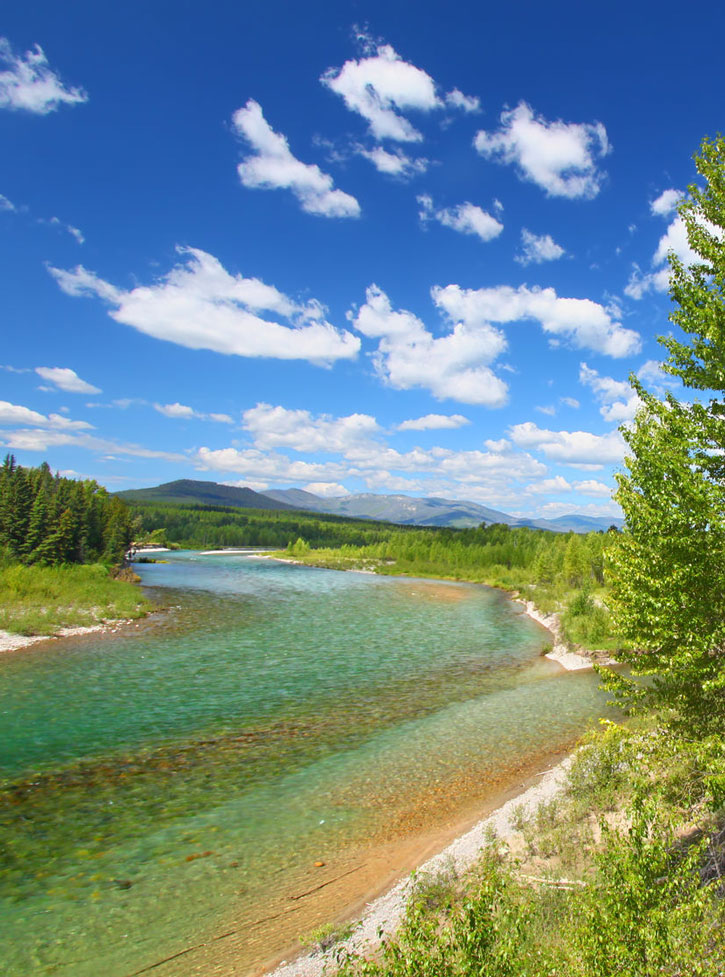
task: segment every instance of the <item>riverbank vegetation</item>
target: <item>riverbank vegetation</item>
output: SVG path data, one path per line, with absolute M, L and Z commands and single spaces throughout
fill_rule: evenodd
M 9 454 L 0 470 L 0 629 L 26 635 L 51 634 L 64 627 L 91 626 L 110 620 L 136 618 L 147 612 L 151 605 L 131 581 L 132 573 L 119 574 L 118 567 L 133 536 L 132 516 L 126 506 L 91 480 L 81 481 L 53 475 L 46 462 L 34 469 L 19 466 Z

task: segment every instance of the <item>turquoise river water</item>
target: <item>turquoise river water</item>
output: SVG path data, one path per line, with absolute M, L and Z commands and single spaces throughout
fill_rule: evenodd
M 0 657 L 0 958 L 7 977 L 112 977 L 252 974 L 314 924 L 348 912 L 439 840 L 490 798 L 568 747 L 605 706 L 592 673 L 568 673 L 540 656 L 549 635 L 502 594 L 480 586 L 317 570 L 240 554 L 176 553 L 166 563 L 138 566 L 150 595 L 168 609 L 118 633 L 44 644 Z

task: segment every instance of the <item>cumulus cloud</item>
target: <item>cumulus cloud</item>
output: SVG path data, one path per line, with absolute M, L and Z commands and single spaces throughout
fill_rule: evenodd
M 280 451 L 262 451 L 256 446 L 252 448 L 231 447 L 220 449 L 200 448 L 196 456 L 197 465 L 204 470 L 235 473 L 243 476 L 242 484 L 258 483 L 273 484 L 306 484 L 314 492 L 313 486 L 321 482 L 340 483 L 347 478 L 360 478 L 369 488 L 420 492 L 477 498 L 483 501 L 510 498 L 512 491 L 521 492 L 523 482 L 546 475 L 546 467 L 526 452 L 511 451 L 507 442 L 501 450 L 473 451 L 454 451 L 437 447 L 426 451 L 416 448 L 408 452 L 400 453 L 382 444 L 369 442 L 346 449 L 343 460 L 325 461 L 308 461 L 289 457 Z
M 35 114 L 46 115 L 58 109 L 60 105 L 85 103 L 88 99 L 88 95 L 83 89 L 75 87 L 69 88 L 62 82 L 58 74 L 51 69 L 42 48 L 37 44 L 23 55 L 15 55 L 7 38 L 0 37 L 0 65 L 6 69 L 0 72 L 0 108 L 27 111 Z
M 533 494 L 550 494 L 556 492 L 572 492 L 572 485 L 561 475 L 550 478 L 541 480 L 530 485 L 528 491 Z
M 625 449 L 624 441 L 617 430 L 604 435 L 597 435 L 583 431 L 553 431 L 539 428 L 534 422 L 525 422 L 510 427 L 509 434 L 513 442 L 520 447 L 537 450 L 552 460 L 572 466 L 592 470 L 601 469 L 604 464 L 621 462 Z
M 337 498 L 346 496 L 350 494 L 349 490 L 339 483 L 329 482 L 312 482 L 307 485 L 307 491 L 325 498 Z
M 435 82 L 425 71 L 402 59 L 390 45 L 381 44 L 377 47 L 373 55 L 356 60 L 347 60 L 341 68 L 330 68 L 319 78 L 323 85 L 343 99 L 347 108 L 363 117 L 367 122 L 371 133 L 377 140 L 388 139 L 404 142 L 414 142 L 422 140 L 422 135 L 401 112 L 412 110 L 426 112 L 441 108 L 445 103 L 437 96 Z
M 475 235 L 486 243 L 498 236 L 503 231 L 503 224 L 491 215 L 477 206 L 467 201 L 452 208 L 435 209 L 432 198 L 428 195 L 421 195 L 416 198 L 420 206 L 419 216 L 421 221 L 436 220 L 444 226 L 449 227 L 461 233 Z
M 684 196 L 683 192 L 679 190 L 670 188 L 664 191 L 650 204 L 650 210 L 653 215 L 666 217 L 675 212 L 678 204 Z
M 434 80 L 423 70 L 401 58 L 391 45 L 376 42 L 364 31 L 359 31 L 357 39 L 364 49 L 365 57 L 347 60 L 341 68 L 330 68 L 319 78 L 322 84 L 342 98 L 347 108 L 365 119 L 373 137 L 378 140 L 388 139 L 400 142 L 419 142 L 423 137 L 403 113 L 414 111 L 425 113 L 446 108 L 462 111 L 467 114 L 480 112 L 479 97 L 467 95 L 455 88 L 444 96 L 439 95 Z
M 390 385 L 398 389 L 421 387 L 429 390 L 438 399 L 453 399 L 466 403 L 497 407 L 506 402 L 507 385 L 495 375 L 489 366 L 507 346 L 503 334 L 485 322 L 455 321 L 433 293 L 434 301 L 451 321 L 453 328 L 446 336 L 434 337 L 414 314 L 406 310 L 394 311 L 388 297 L 377 285 L 371 285 L 366 291 L 366 301 L 354 317 L 353 324 L 365 336 L 380 340 L 373 361 L 378 375 Z
M 428 169 L 429 160 L 423 157 L 413 158 L 398 149 L 387 151 L 381 146 L 375 146 L 370 150 L 358 144 L 354 149 L 355 153 L 369 160 L 375 167 L 381 173 L 403 179 L 407 179 L 417 174 L 424 173 Z
M 233 124 L 237 134 L 249 144 L 254 152 L 245 158 L 238 166 L 238 174 L 243 185 L 249 188 L 264 189 L 289 189 L 296 196 L 305 212 L 323 217 L 358 217 L 360 213 L 359 203 L 354 197 L 334 187 L 333 179 L 316 165 L 303 163 L 292 154 L 285 136 L 274 131 L 265 119 L 260 105 L 252 99 L 234 113 Z
M 661 238 L 651 260 L 651 271 L 645 272 L 635 263 L 624 293 L 637 301 L 650 291 L 667 292 L 670 282 L 669 254 L 673 253 L 685 267 L 702 262 L 702 258 L 690 246 L 684 220 L 677 214 L 671 221 Z M 649 205 L 654 216 L 669 217 L 676 212 L 677 205 L 684 195 L 680 190 L 668 189 Z M 702 225 L 710 232 L 721 238 L 722 231 L 704 219 Z
M 592 369 L 585 363 L 581 363 L 579 377 L 581 383 L 590 388 L 601 403 L 600 412 L 606 421 L 619 424 L 633 419 L 642 402 L 627 381 L 618 381 L 610 377 L 600 376 L 596 370 Z
M 325 320 L 323 307 L 314 300 L 302 305 L 293 301 L 275 288 L 258 279 L 229 274 L 215 257 L 199 249 L 183 248 L 178 250 L 185 259 L 155 284 L 122 291 L 81 266 L 71 271 L 49 267 L 63 292 L 71 296 L 96 295 L 112 307 L 109 315 L 116 321 L 130 326 L 147 335 L 193 349 L 205 349 L 231 355 L 285 359 L 304 359 L 317 364 L 328 364 L 340 358 L 355 358 L 361 341 L 349 332 L 338 329 Z M 262 311 L 287 319 L 289 326 L 261 316 Z
M 500 117 L 501 127 L 492 133 L 481 129 L 475 137 L 474 146 L 483 157 L 499 162 L 516 165 L 522 179 L 535 183 L 550 196 L 591 199 L 599 193 L 603 177 L 597 166 L 598 160 L 611 152 L 605 127 L 600 123 L 565 123 L 561 120 L 552 122 L 536 115 L 528 104 L 522 101 L 515 109 L 503 111 Z
M 480 99 L 476 96 L 468 96 L 464 94 L 458 89 L 454 88 L 451 92 L 447 93 L 445 99 L 447 105 L 454 108 L 459 109 L 468 114 L 475 114 L 481 111 Z
M 101 389 L 80 378 L 75 371 L 69 368 L 53 367 L 35 367 L 35 373 L 59 389 L 67 393 L 94 394 L 100 393 Z
M 300 452 L 313 453 L 345 453 L 361 445 L 367 445 L 380 430 L 375 417 L 358 413 L 338 418 L 325 415 L 314 416 L 307 410 L 297 410 L 261 403 L 243 413 L 243 426 L 252 435 L 256 448 L 269 448 L 288 447 Z
M 34 427 L 48 427 L 53 429 L 72 430 L 80 430 L 93 429 L 92 425 L 84 421 L 74 421 L 60 414 L 52 413 L 47 416 L 21 405 L 16 405 L 6 401 L 0 401 L 0 425 L 6 426 L 13 425 L 22 425 Z
M 135 444 L 121 443 L 73 430 L 31 429 L 26 428 L 0 433 L 0 445 L 15 450 L 45 452 L 54 447 L 74 446 L 95 452 L 113 456 L 120 455 L 156 459 L 175 462 L 188 462 L 187 456 L 181 454 L 151 449 Z M 57 415 L 50 415 L 51 419 Z
M 397 426 L 397 431 L 417 430 L 415 431 L 431 430 L 454 429 L 470 424 L 470 420 L 464 416 L 459 414 L 450 415 L 432 414 L 428 414 L 421 417 L 404 421 Z
M 565 405 L 573 409 L 578 409 L 580 406 L 580 402 L 576 399 L 568 396 L 560 397 L 560 402 Z
M 564 248 L 557 244 L 550 235 L 536 235 L 523 227 L 522 232 L 522 253 L 514 257 L 517 262 L 524 266 L 534 263 L 538 264 L 559 259 L 565 254 Z
M 582 494 L 598 497 L 611 497 L 613 490 L 611 486 L 599 481 L 590 479 L 579 481 L 574 483 L 574 488 Z
M 591 300 L 559 297 L 553 288 L 533 288 L 523 285 L 515 289 L 509 286 L 500 286 L 475 290 L 462 289 L 458 284 L 433 289 L 434 300 L 450 317 L 470 324 L 491 323 L 505 323 L 532 319 L 539 322 L 544 332 L 551 336 L 566 339 L 576 347 L 588 349 L 614 357 L 624 357 L 637 352 L 642 347 L 639 333 L 624 327 L 612 317 L 612 311 Z
M 221 413 L 210 413 L 198 412 L 189 406 L 177 402 L 170 404 L 164 404 L 154 403 L 153 406 L 156 411 L 169 418 L 180 419 L 195 419 L 210 420 L 219 423 L 225 423 L 230 424 L 234 421 L 229 415 Z

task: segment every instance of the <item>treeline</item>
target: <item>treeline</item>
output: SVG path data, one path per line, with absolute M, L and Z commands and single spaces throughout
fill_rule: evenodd
M 514 575 L 519 582 L 547 585 L 561 582 L 570 587 L 599 586 L 604 583 L 604 556 L 608 534 L 592 533 L 585 536 L 573 533 L 561 534 L 527 528 L 513 528 L 503 524 L 493 524 L 488 526 L 462 530 L 417 528 L 413 530 L 390 529 L 380 541 L 359 546 L 349 545 L 340 547 L 339 557 L 385 563 L 395 563 L 397 569 L 409 573 L 439 574 L 477 580 L 481 570 L 499 568 L 503 571 L 525 571 Z M 317 548 L 314 542 L 305 536 L 302 543 Z M 293 554 L 301 548 L 296 540 L 290 549 Z
M 207 548 L 249 546 L 264 546 L 285 548 L 301 536 L 313 547 L 336 547 L 347 545 L 358 547 L 381 543 L 400 527 L 388 524 L 324 514 L 305 514 L 299 511 L 244 509 L 233 507 L 189 505 L 185 506 L 163 503 L 134 503 L 131 508 L 138 535 L 144 536 L 163 529 L 167 542 L 186 548 Z
M 75 564 L 100 562 L 115 563 L 121 560 L 133 536 L 130 512 L 125 505 L 92 480 L 81 481 L 54 475 L 46 462 L 35 468 L 19 466 L 12 455 L 7 455 L 0 471 L 0 556 L 4 562 L 46 565 Z

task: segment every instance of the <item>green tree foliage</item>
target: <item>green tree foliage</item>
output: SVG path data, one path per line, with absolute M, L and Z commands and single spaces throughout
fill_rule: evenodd
M 92 480 L 80 481 L 53 476 L 46 462 L 34 469 L 16 465 L 14 457 L 8 454 L 0 471 L 0 555 L 13 562 L 49 565 L 103 561 L 111 563 L 119 562 L 130 544 L 132 536 L 129 512 L 123 504 Z
M 630 451 L 616 497 L 625 512 L 627 525 L 612 552 L 614 610 L 619 630 L 633 647 L 619 656 L 639 675 L 653 675 L 652 683 L 644 687 L 622 679 L 611 682 L 624 704 L 633 707 L 652 704 L 665 705 L 699 728 L 721 729 L 725 715 L 725 493 L 723 489 L 725 428 L 725 139 L 705 140 L 695 162 L 705 186 L 693 185 L 679 209 L 691 246 L 700 259 L 688 267 L 671 254 L 671 295 L 676 306 L 669 317 L 687 336 L 661 338 L 670 355 L 663 367 L 688 387 L 709 392 L 709 400 L 684 403 L 669 395 L 661 401 L 632 379 L 643 404 L 632 429 L 622 429 Z

